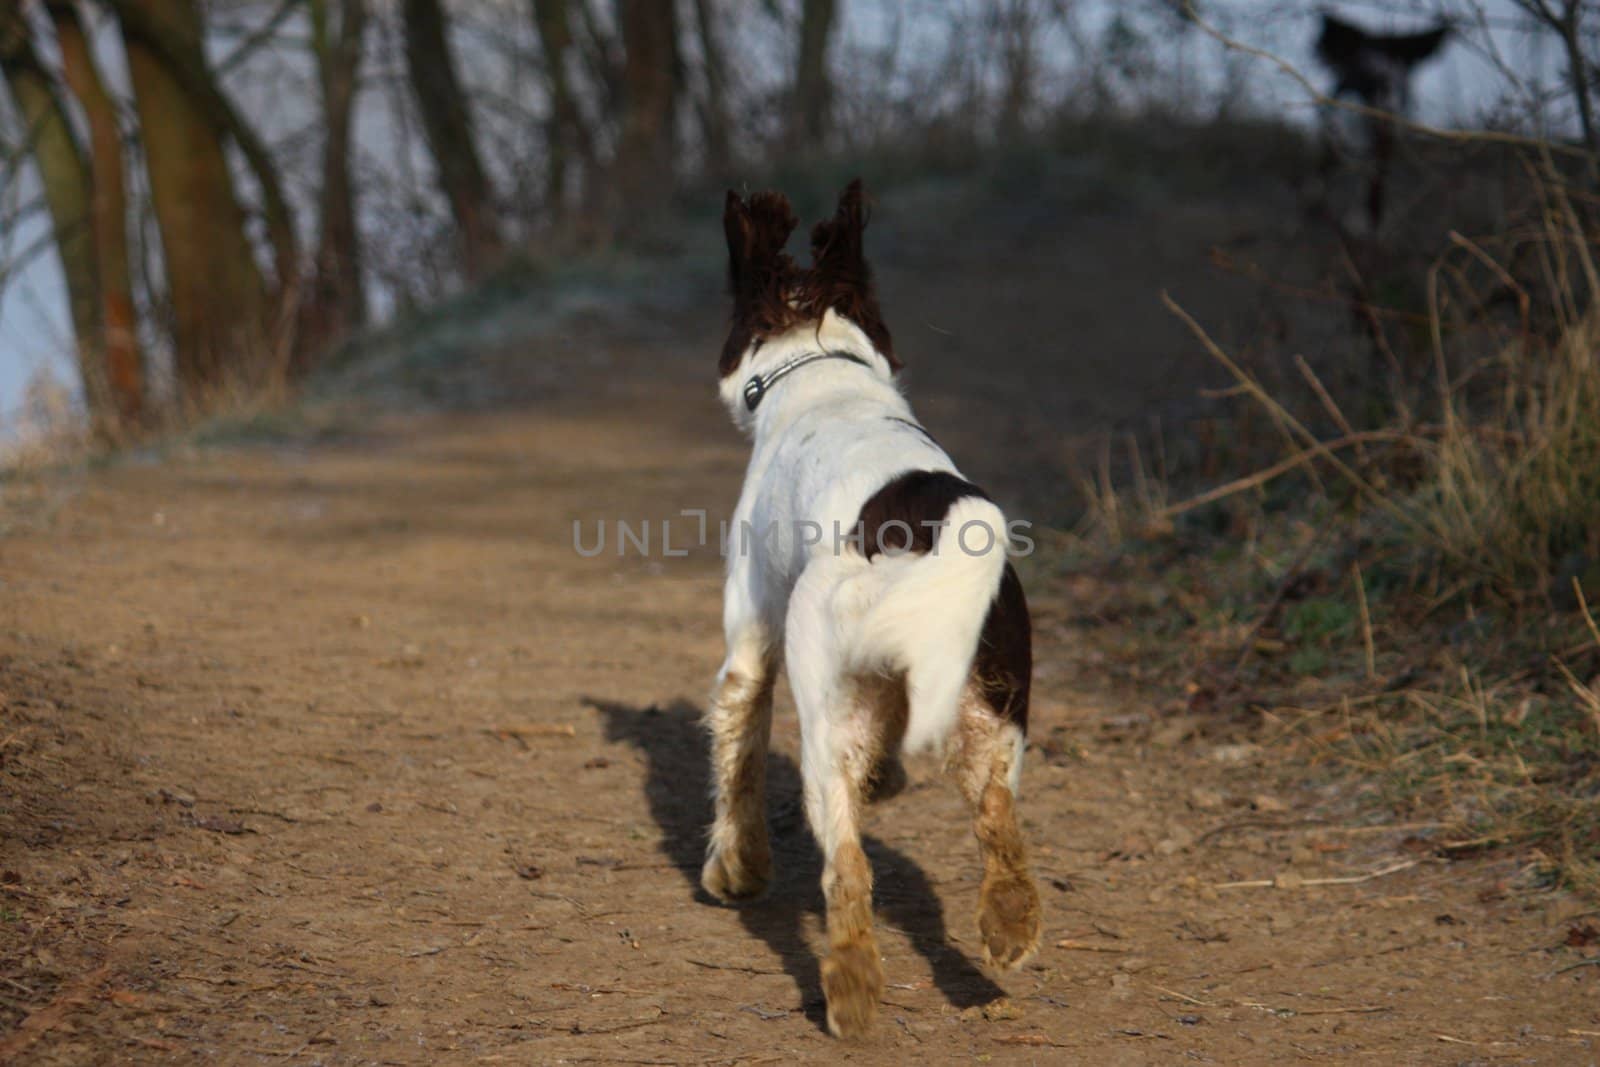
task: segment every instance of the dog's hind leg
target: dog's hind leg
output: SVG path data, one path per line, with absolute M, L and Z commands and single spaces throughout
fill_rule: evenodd
M 963 703 L 950 766 L 971 808 L 984 869 L 977 919 L 986 962 L 1007 970 L 1021 965 L 1038 948 L 1041 926 L 1040 897 L 1029 872 L 1016 809 L 1016 792 L 1024 739 L 1020 727 L 999 717 L 972 688 Z
M 772 861 L 765 810 L 765 779 L 777 656 L 760 625 L 730 611 L 727 654 L 713 693 L 706 718 L 712 737 L 712 769 L 715 793 L 715 810 L 701 882 L 708 894 L 727 903 L 749 899 L 764 893 L 772 878 Z
M 829 953 L 821 965 L 829 1031 L 839 1037 L 860 1036 L 872 1026 L 884 988 L 883 968 L 873 928 L 873 873 L 860 841 L 859 820 L 864 793 L 874 756 L 864 723 L 853 715 L 844 722 L 812 721 L 810 735 L 804 739 L 802 760 L 807 816 L 824 856 L 823 890 L 825 899 Z
M 837 643 L 839 635 L 827 565 L 814 563 L 797 585 L 792 598 L 786 630 L 786 662 L 802 729 L 802 770 L 807 818 L 824 856 L 823 878 L 829 951 L 821 970 L 829 1032 L 839 1037 L 861 1036 L 872 1026 L 884 988 L 883 968 L 873 929 L 872 872 L 860 840 L 859 819 L 882 734 L 868 690 L 844 673 Z

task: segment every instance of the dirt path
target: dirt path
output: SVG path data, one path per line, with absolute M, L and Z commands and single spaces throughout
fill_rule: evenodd
M 1405 850 L 1405 826 L 1369 831 L 1338 822 L 1339 797 L 1284 791 L 1270 754 L 1241 741 L 1188 738 L 1159 714 L 1177 679 L 1126 685 L 1136 651 L 1113 620 L 1126 590 L 1036 563 L 1029 577 L 1038 621 L 1039 696 L 1023 806 L 1046 899 L 1047 946 L 1024 972 L 994 980 L 974 966 L 972 916 L 980 871 L 959 797 L 929 768 L 867 819 L 890 988 L 875 1040 L 841 1047 L 820 1029 L 818 864 L 799 809 L 794 716 L 780 705 L 770 780 L 781 882 L 769 900 L 739 911 L 712 906 L 694 887 L 708 811 L 700 703 L 719 657 L 718 560 L 704 547 L 681 558 L 579 557 L 572 521 L 667 519 L 690 506 L 725 515 L 736 491 L 744 452 L 709 396 L 701 347 L 649 330 L 625 343 L 556 346 L 538 365 L 538 396 L 516 410 L 393 415 L 334 445 L 216 450 L 59 484 L 0 545 L 0 1060 L 52 1064 L 118 1062 L 310 1063 L 944 1061 L 1274 1064 L 1296 1059 L 1376 1063 L 1595 1062 L 1600 1013 L 1594 966 L 1559 972 L 1575 903 L 1496 891 L 1503 865 L 1439 863 Z M 528 364 L 510 351 L 496 364 L 509 380 Z M 1279 877 L 1280 887 L 1219 885 Z

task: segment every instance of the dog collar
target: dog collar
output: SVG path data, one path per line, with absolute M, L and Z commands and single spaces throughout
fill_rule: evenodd
M 871 366 L 866 360 L 852 353 L 836 350 L 805 353 L 791 358 L 765 374 L 755 375 L 746 382 L 743 388 L 743 397 L 748 411 L 754 412 L 772 386 L 788 375 L 808 364 L 829 359 L 843 359 L 867 367 Z

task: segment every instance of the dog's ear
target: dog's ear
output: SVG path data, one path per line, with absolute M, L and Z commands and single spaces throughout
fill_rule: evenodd
M 892 339 L 879 310 L 870 267 L 864 254 L 864 231 L 870 218 L 863 182 L 857 177 L 842 190 L 834 216 L 816 224 L 811 233 L 812 266 L 809 281 L 821 306 L 832 309 L 861 328 L 894 369 L 898 370 L 901 365 L 893 353 Z
M 841 193 L 834 216 L 817 223 L 811 232 L 811 247 L 815 272 L 827 275 L 864 276 L 866 271 L 863 236 L 868 220 L 863 182 L 858 178 L 849 183 Z
M 729 189 L 726 194 L 723 221 L 729 259 L 728 265 L 730 289 L 737 296 L 741 277 L 747 270 L 753 250 L 753 229 L 748 210 L 743 200 L 735 190 Z
M 794 278 L 794 264 L 783 248 L 798 222 L 788 198 L 778 192 L 759 192 L 746 201 L 731 189 L 725 198 L 724 225 L 729 257 L 729 282 L 734 304 L 732 328 L 718 367 L 725 376 L 735 368 L 753 338 L 774 327 L 785 311 L 786 287 Z
M 783 249 L 798 221 L 787 198 L 782 193 L 768 192 L 756 194 L 747 203 L 734 190 L 729 190 L 725 199 L 724 228 L 728 247 L 730 283 L 736 302 L 749 295 L 752 289 L 760 287 L 765 277 L 789 262 Z

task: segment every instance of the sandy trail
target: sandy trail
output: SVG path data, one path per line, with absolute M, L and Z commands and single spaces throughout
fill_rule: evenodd
M 1503 863 L 1445 864 L 1406 850 L 1404 825 L 1371 832 L 1333 821 L 1339 798 L 1284 790 L 1261 749 L 1163 728 L 1176 679 L 1113 683 L 1137 651 L 1108 608 L 1129 591 L 1036 561 L 1027 576 L 1038 622 L 1038 701 L 1022 804 L 1047 907 L 1045 949 L 1022 973 L 989 977 L 973 962 L 979 861 L 959 796 L 931 767 L 867 818 L 889 988 L 875 1039 L 841 1046 L 820 1029 L 818 862 L 799 809 L 794 716 L 780 704 L 770 781 L 780 880 L 770 899 L 740 910 L 712 906 L 694 886 L 708 813 L 700 704 L 720 655 L 718 561 L 709 547 L 675 558 L 575 554 L 572 521 L 668 519 L 693 506 L 727 514 L 745 457 L 705 384 L 711 348 L 665 326 L 617 340 L 601 331 L 541 358 L 538 397 L 501 410 L 391 414 L 332 444 L 215 449 L 57 483 L 0 544 L 0 858 L 1 1059 L 32 1063 L 786 1062 L 790 1060 L 1064 1062 L 1593 1062 L 1600 1017 L 1594 966 L 1559 972 L 1575 903 L 1496 891 Z M 934 369 L 929 404 L 962 450 L 960 371 Z M 1352 884 L 1217 888 L 1281 875 L 1351 879 L 1405 862 L 1411 866 Z M 514 380 L 525 352 L 487 360 Z

